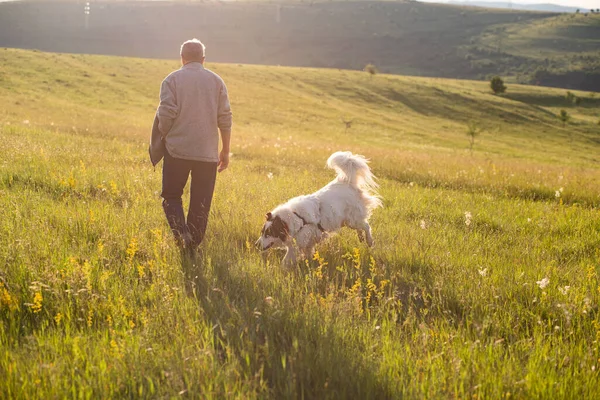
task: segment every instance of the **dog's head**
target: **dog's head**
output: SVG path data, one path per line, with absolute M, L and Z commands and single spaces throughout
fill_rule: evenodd
M 271 248 L 283 247 L 285 242 L 289 239 L 289 231 L 288 224 L 278 215 L 275 216 L 270 212 L 266 214 L 266 221 L 263 226 L 261 233 L 261 236 L 256 243 L 257 246 L 260 250 L 265 251 Z

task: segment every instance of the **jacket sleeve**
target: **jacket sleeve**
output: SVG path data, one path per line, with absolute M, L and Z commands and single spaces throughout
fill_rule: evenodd
M 219 95 L 218 114 L 218 127 L 222 133 L 230 133 L 232 126 L 232 115 L 227 89 L 224 83 L 222 83 Z
M 179 113 L 175 89 L 174 90 L 173 85 L 168 76 L 162 83 L 160 93 L 160 102 L 157 113 L 159 120 L 159 130 L 165 135 L 168 133 L 172 126 L 175 119 Z

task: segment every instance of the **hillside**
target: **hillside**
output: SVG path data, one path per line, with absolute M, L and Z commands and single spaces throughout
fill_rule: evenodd
M 177 61 L 0 49 L 0 292 L 0 398 L 100 398 L 285 399 L 597 398 L 600 394 L 600 347 L 592 341 L 600 335 L 600 186 L 600 99 L 586 92 L 572 92 L 581 99 L 578 105 L 567 99 L 565 90 L 509 84 L 506 95 L 493 95 L 486 82 L 402 76 L 322 69 L 208 63 L 227 82 L 234 116 L 231 166 L 219 175 L 206 239 L 194 263 L 180 254 L 171 238 L 160 204 L 161 172 L 149 165 L 147 146 L 161 79 L 178 66 Z M 280 268 L 281 251 L 260 254 L 254 247 L 267 211 L 289 198 L 316 190 L 335 176 L 323 164 L 335 150 L 350 150 L 369 157 L 385 204 L 371 218 L 376 244 L 370 249 L 346 228 L 319 246 L 315 257 L 288 271 Z M 471 148 L 466 134 L 469 123 L 483 129 Z M 555 116 L 563 108 L 573 119 L 564 125 Z
M 0 46 L 35 49 L 58 52 L 103 54 L 171 59 L 177 56 L 179 43 L 188 38 L 198 36 L 208 44 L 209 59 L 219 62 L 338 68 L 360 70 L 368 63 L 374 63 L 381 72 L 389 73 L 456 78 L 485 79 L 491 74 L 520 75 L 529 83 L 538 65 L 535 41 L 519 43 L 514 51 L 489 47 L 486 42 L 501 38 L 500 30 L 528 27 L 530 23 L 546 21 L 555 14 L 444 5 L 413 2 L 374 2 L 370 1 L 265 3 L 261 2 L 93 2 L 87 28 L 82 5 L 74 2 L 33 2 L 0 3 Z M 590 60 L 576 70 L 591 74 L 589 81 L 581 82 L 571 79 L 554 79 L 552 85 L 589 90 L 600 90 L 593 83 L 599 81 L 594 65 L 600 57 L 594 52 Z M 580 42 L 600 49 L 600 35 L 585 36 L 569 36 L 561 42 L 575 49 Z M 589 19 L 600 21 L 600 16 Z M 560 53 L 562 46 L 555 49 Z
M 595 149 L 599 142 L 597 126 L 599 99 L 592 94 L 574 92 L 583 100 L 579 108 L 568 101 L 564 90 L 538 89 L 512 84 L 504 96 L 493 95 L 487 82 L 474 82 L 382 75 L 369 76 L 362 72 L 311 69 L 270 68 L 248 65 L 224 65 L 208 63 L 227 76 L 240 128 L 262 134 L 286 120 L 286 130 L 298 135 L 298 139 L 320 137 L 318 131 L 333 132 L 334 136 L 321 137 L 329 146 L 342 138 L 348 143 L 369 141 L 388 150 L 390 146 L 399 149 L 426 146 L 442 149 L 465 148 L 464 126 L 475 120 L 489 131 L 481 149 L 512 157 L 533 158 L 546 162 L 561 161 L 567 156 L 576 165 L 592 165 L 600 160 Z M 159 84 L 165 73 L 178 67 L 178 62 L 43 53 L 0 49 L 0 86 L 5 118 L 27 120 L 32 124 L 48 127 L 51 122 L 54 126 L 69 129 L 72 125 L 108 135 L 122 126 L 127 137 L 132 133 L 145 139 L 148 119 L 156 106 Z M 573 124 L 567 129 L 562 129 L 555 116 L 563 107 L 573 115 Z M 530 145 L 544 138 L 543 143 L 559 142 L 572 135 L 576 140 L 569 149 L 559 146 Z M 349 133 L 343 132 L 341 118 L 355 121 Z M 260 104 L 260 112 L 255 109 L 254 104 Z M 61 111 L 66 108 L 72 111 L 67 114 Z M 275 124 L 267 126 L 264 121 L 270 121 Z
M 548 86 L 582 87 L 594 91 L 600 91 L 600 47 L 598 41 L 600 37 L 600 15 L 592 14 L 564 14 L 541 20 L 522 23 L 516 23 L 493 27 L 478 37 L 473 44 L 465 47 L 465 51 L 482 72 L 491 73 L 504 70 L 504 75 L 512 75 L 519 81 Z

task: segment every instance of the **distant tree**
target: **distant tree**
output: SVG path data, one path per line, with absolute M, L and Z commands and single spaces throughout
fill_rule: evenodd
M 579 14 L 580 13 L 580 9 L 577 9 L 576 12 L 576 14 Z
M 495 94 L 504 93 L 507 89 L 502 79 L 498 76 L 494 76 L 491 80 L 490 82 L 490 86 L 493 91 Z
M 582 100 L 583 99 L 577 96 L 573 93 L 569 91 L 567 91 L 566 98 L 567 102 L 568 102 L 577 106 L 581 104 Z
M 561 109 L 559 114 L 558 117 L 561 121 L 563 124 L 563 128 L 564 128 L 571 118 L 571 117 L 566 110 L 562 109 Z
M 472 122 L 467 126 L 467 130 L 466 133 L 468 137 L 469 141 L 469 147 L 471 155 L 471 157 L 473 153 L 473 149 L 475 142 L 475 138 L 479 136 L 483 131 L 476 123 Z
M 342 123 L 345 125 L 345 132 L 343 133 L 347 133 L 348 129 L 350 129 L 352 126 L 353 120 L 346 120 L 345 118 L 341 118 Z
M 364 67 L 364 72 L 365 70 L 369 74 L 371 78 L 378 72 L 377 68 L 374 64 L 370 63 Z

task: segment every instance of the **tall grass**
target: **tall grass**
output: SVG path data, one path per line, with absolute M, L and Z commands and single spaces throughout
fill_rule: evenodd
M 34 83 L 48 76 L 16 74 L 0 85 L 1 99 L 18 92 L 20 105 L 10 104 L 2 118 L 0 155 L 0 398 L 155 398 L 159 397 L 226 398 L 594 398 L 599 395 L 600 341 L 600 232 L 598 170 L 593 160 L 595 128 L 580 121 L 573 143 L 545 113 L 545 109 L 486 96 L 484 84 L 377 76 L 373 78 L 344 72 L 219 65 L 215 67 L 229 83 L 237 123 L 231 168 L 219 176 L 207 237 L 195 262 L 180 256 L 171 238 L 160 207 L 160 172 L 149 167 L 145 148 L 155 92 L 142 84 L 149 78 L 140 73 L 121 83 L 124 93 L 132 93 L 131 105 L 99 103 L 104 92 L 93 98 L 61 91 L 38 100 Z M 372 216 L 376 246 L 365 248 L 351 231 L 344 231 L 319 247 L 315 257 L 288 271 L 280 267 L 281 254 L 274 251 L 262 257 L 253 247 L 266 211 L 290 197 L 316 190 L 334 175 L 322 165 L 331 151 L 348 148 L 370 157 L 386 204 Z M 501 125 L 502 136 L 485 138 L 470 157 L 462 123 L 453 112 L 443 113 L 444 104 L 464 111 L 474 120 L 478 109 L 469 99 L 477 99 L 494 119 L 513 109 L 526 109 L 532 116 Z M 431 103 L 426 87 L 450 93 L 468 92 L 465 102 L 443 103 L 445 94 L 428 117 L 408 110 L 401 100 L 364 99 L 355 93 L 380 93 L 386 86 L 381 78 L 418 104 Z M 138 60 L 81 57 L 90 75 L 99 74 L 105 62 L 107 75 Z M 363 121 L 345 133 L 337 115 L 342 109 Z M 71 57 L 18 52 L 32 63 Z M 170 63 L 143 61 L 156 77 L 167 71 Z M 271 88 L 258 89 L 267 75 L 277 76 Z M 303 87 L 289 89 L 291 80 Z M 545 129 L 547 138 L 536 139 Z

